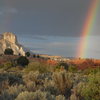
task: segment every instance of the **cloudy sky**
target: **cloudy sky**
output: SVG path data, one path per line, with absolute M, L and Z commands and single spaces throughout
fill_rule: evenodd
M 94 0 L 0 0 L 0 33 L 7 32 L 13 32 L 17 35 L 20 42 L 22 44 L 26 47 L 30 48 L 32 51 L 43 54 L 59 55 L 69 57 L 75 57 L 76 55 L 77 50 L 80 38 L 81 38 L 81 33 L 84 22 L 86 18 L 86 15 L 91 3 Z M 89 37 L 87 51 L 87 56 L 85 57 L 94 58 L 100 58 L 100 43 L 99 45 L 100 37 L 100 6 L 94 22 L 94 24 L 91 33 Z

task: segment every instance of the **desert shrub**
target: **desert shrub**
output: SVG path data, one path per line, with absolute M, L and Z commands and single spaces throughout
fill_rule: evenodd
M 39 62 L 34 62 L 30 63 L 25 69 L 25 72 L 35 71 L 39 71 L 41 73 L 47 73 L 48 71 L 47 66 L 46 65 Z
M 56 95 L 56 100 L 66 100 L 66 98 L 62 95 L 58 95 L 57 97 Z
M 22 76 L 19 74 L 7 73 L 8 72 L 4 73 L 0 73 L 0 80 L 1 82 L 4 81 L 8 80 L 10 86 L 11 85 L 18 84 L 22 84 L 23 83 Z
M 35 93 L 26 91 L 21 93 L 20 93 L 16 99 L 14 100 L 33 100 L 34 96 L 34 94 Z
M 76 96 L 78 95 L 72 94 L 71 93 L 70 100 L 81 100 L 83 99 L 78 99 L 80 98 Z
M 95 74 L 99 72 L 100 72 L 100 67 L 96 67 L 98 68 L 88 68 L 83 71 L 83 74 L 89 75 L 90 74 Z
M 40 58 L 40 55 L 38 53 L 37 58 Z
M 23 75 L 23 80 L 26 85 L 28 90 L 31 91 L 35 91 L 36 89 L 36 84 L 38 80 L 39 72 L 31 72 L 33 71 L 29 72 L 28 74 Z
M 33 58 L 36 58 L 36 54 L 33 54 Z
M 77 89 L 77 92 L 75 92 L 79 95 L 81 95 L 79 96 L 85 99 L 83 100 L 99 100 L 100 98 L 100 72 L 98 73 L 97 73 L 93 75 L 89 75 L 88 77 L 88 81 L 83 83 L 83 84 L 78 85 L 76 89 Z
M 34 81 L 34 83 L 37 79 L 39 75 L 39 74 L 38 70 L 37 72 L 30 71 L 32 72 L 30 72 L 27 74 L 23 75 L 23 79 L 25 83 L 29 82 L 30 81 Z
M 13 67 L 13 63 L 10 61 L 7 62 L 3 64 L 3 69 L 6 70 L 11 69 L 9 68 Z
M 60 67 L 62 67 L 66 70 L 68 70 L 69 65 L 68 64 L 64 62 L 61 62 L 57 65 Z
M 0 64 L 0 68 L 1 70 L 5 67 L 4 66 L 3 64 Z
M 23 66 L 23 67 L 29 64 L 29 60 L 25 57 L 24 56 L 20 56 L 17 60 L 17 64 Z
M 0 95 L 1 93 L 1 92 L 9 87 L 9 83 L 8 80 L 4 80 L 6 81 L 1 81 L 0 84 Z
M 6 71 L 11 72 L 12 72 L 15 73 L 13 72 L 18 73 L 16 72 L 20 73 L 23 69 L 23 67 L 17 66 L 16 67 L 12 67 Z
M 25 54 L 28 58 L 30 56 L 30 52 L 26 52 Z
M 2 90 L 1 97 L 0 96 L 1 100 L 15 100 L 15 99 L 18 95 L 20 93 L 24 91 L 26 91 L 26 90 L 25 86 L 21 85 L 18 86 L 19 85 L 13 86 L 12 86 L 7 89 L 3 91 Z
M 71 79 L 73 82 L 73 87 L 77 86 L 77 84 L 79 84 L 81 82 L 87 82 L 87 76 L 84 75 L 79 73 L 72 73 Z
M 70 65 L 68 69 L 68 71 L 73 72 L 77 72 L 77 70 L 78 70 L 76 66 Z
M 55 82 L 55 86 L 58 88 L 61 93 L 62 94 L 66 96 L 66 97 L 70 97 L 69 96 L 71 92 L 72 84 L 73 86 L 71 79 L 70 80 L 70 75 L 65 71 L 60 71 L 62 72 L 57 72 L 53 73 L 53 81 Z
M 10 85 L 19 84 L 23 84 L 23 81 L 21 76 L 19 75 L 14 74 L 16 75 L 12 74 L 10 74 L 8 78 L 9 82 Z
M 6 50 L 5 48 L 4 54 L 7 55 L 13 55 L 13 53 L 14 53 L 12 49 L 8 48 Z
M 84 98 L 82 98 L 80 94 L 81 90 L 81 88 L 84 84 L 84 82 L 81 82 L 79 83 L 73 87 L 73 90 L 72 88 L 71 93 L 70 100 L 84 100 Z
M 43 92 L 39 90 L 35 92 L 27 92 L 27 91 L 20 93 L 16 99 L 14 100 L 55 100 L 55 97 L 51 95 L 51 94 L 47 92 Z
M 62 69 L 64 69 L 63 66 L 59 66 L 57 65 L 54 70 L 58 72 Z
M 26 85 L 28 90 L 31 91 L 35 91 L 39 89 L 43 89 L 45 76 L 43 73 L 43 75 L 41 74 L 37 71 L 35 72 L 32 71 L 30 72 L 29 73 L 24 75 L 23 78 L 24 81 Z
M 49 93 L 56 96 L 60 94 L 59 91 L 59 90 L 56 86 L 55 88 L 55 84 L 53 80 L 48 78 L 45 78 L 44 83 L 44 91 L 51 92 Z
M 46 88 L 45 86 L 45 91 L 49 92 L 53 95 L 58 95 L 59 94 L 59 90 L 55 87 L 51 86 L 47 86 Z

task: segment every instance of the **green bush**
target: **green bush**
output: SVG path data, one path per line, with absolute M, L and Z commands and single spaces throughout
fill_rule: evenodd
M 29 60 L 25 57 L 24 56 L 20 56 L 17 60 L 17 64 L 24 67 L 25 66 L 29 64 Z
M 40 58 L 40 55 L 38 53 L 37 58 Z
M 3 65 L 3 69 L 6 70 L 7 70 L 13 67 L 13 63 L 9 61 L 4 64 Z
M 25 54 L 28 58 L 30 56 L 30 52 L 26 52 Z
M 33 54 L 33 58 L 36 58 L 36 54 Z
M 83 71 L 83 73 L 87 75 L 91 74 L 95 74 L 99 72 L 100 72 L 100 67 L 96 67 L 98 68 L 88 68 Z
M 13 53 L 14 53 L 12 49 L 8 48 L 6 50 L 5 48 L 4 54 L 7 55 L 13 55 Z
M 39 71 L 41 73 L 47 73 L 48 72 L 47 65 L 43 64 L 39 62 L 34 62 L 30 63 L 25 69 L 25 72 L 35 71 Z
M 60 62 L 58 65 L 58 69 L 59 68 L 63 67 L 65 70 L 68 70 L 69 65 L 68 64 L 64 62 Z
M 74 66 L 70 65 L 68 69 L 68 71 L 73 72 L 77 72 L 78 70 L 76 66 Z
M 88 81 L 83 83 L 84 84 L 80 84 L 77 88 L 76 87 L 78 94 L 79 95 L 85 100 L 100 100 L 100 72 L 97 73 L 92 75 L 90 74 L 88 77 L 87 75 Z

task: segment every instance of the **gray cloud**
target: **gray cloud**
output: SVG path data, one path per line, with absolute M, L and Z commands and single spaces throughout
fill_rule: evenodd
M 40 40 L 46 40 L 48 39 L 44 36 L 40 36 L 37 35 L 33 36 L 32 35 L 31 39 Z
M 0 13 L 1 16 L 3 14 L 1 10 Z
M 91 1 L 92 0 L 13 0 L 9 0 L 8 4 L 4 3 L 0 3 L 3 5 L 2 8 L 9 8 L 8 11 L 10 13 L 18 13 L 16 16 L 16 14 L 11 16 L 10 14 L 11 20 L 11 21 L 9 29 L 6 29 L 6 27 L 1 31 L 11 31 L 17 33 L 22 32 L 23 34 L 38 35 L 43 36 L 41 35 L 59 36 L 73 36 L 75 37 L 80 36 L 81 32 L 84 23 L 85 17 L 86 19 L 86 14 L 90 5 Z M 97 32 L 93 33 L 96 35 L 99 35 L 98 29 Z M 98 27 L 99 25 L 100 27 L 100 23 L 96 23 Z M 7 1 L 5 0 L 4 0 L 5 2 Z M 1 23 L 0 26 L 2 26 Z M 3 20 L 5 20 L 4 18 Z M 98 18 L 97 20 L 99 20 Z
M 18 10 L 15 8 L 8 8 L 10 9 L 6 9 L 5 12 L 8 13 L 16 13 L 14 14 L 18 13 Z
M 15 8 L 4 8 L 0 9 L 0 15 L 4 17 L 8 16 L 9 14 L 10 16 L 14 14 L 18 14 L 18 10 Z M 2 25 L 1 24 L 1 26 L 2 26 Z

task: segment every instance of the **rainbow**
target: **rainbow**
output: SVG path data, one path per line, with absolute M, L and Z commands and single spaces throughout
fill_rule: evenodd
M 82 29 L 81 36 L 82 37 L 79 43 L 79 46 L 77 52 L 78 50 L 77 55 L 77 57 L 85 58 L 87 54 L 86 49 L 88 47 L 88 43 L 89 37 L 92 31 L 93 26 L 95 22 L 96 17 L 99 6 L 99 2 L 100 0 L 91 0 L 91 3 L 87 13 L 86 16 L 85 22 Z

